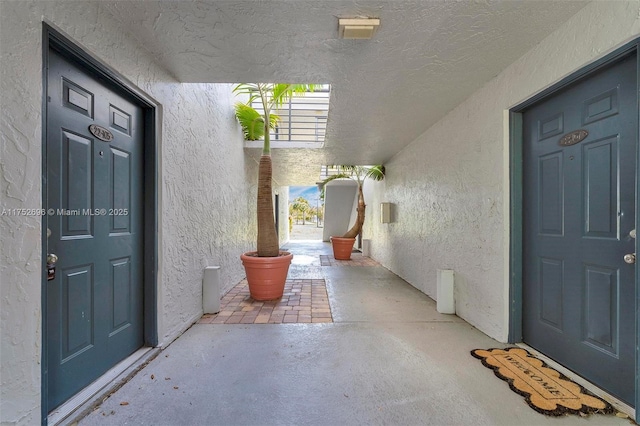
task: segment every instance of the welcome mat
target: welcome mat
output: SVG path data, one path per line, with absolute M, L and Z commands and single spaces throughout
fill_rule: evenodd
M 527 351 L 520 348 L 512 347 L 504 349 L 495 348 L 486 350 L 478 349 L 471 351 L 471 355 L 481 360 L 483 365 L 492 369 L 497 377 L 508 382 L 511 389 L 515 392 L 523 396 L 530 407 L 543 414 L 555 416 L 564 415 L 568 413 L 577 414 L 599 413 L 610 414 L 616 412 L 609 403 L 590 393 L 585 389 L 557 371 L 549 367 L 542 361 L 534 357 Z

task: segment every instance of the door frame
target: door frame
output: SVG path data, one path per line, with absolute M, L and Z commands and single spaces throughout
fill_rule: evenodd
M 128 79 L 95 57 L 89 52 L 56 29 L 43 21 L 42 44 L 42 171 L 41 177 L 42 191 L 42 207 L 46 207 L 47 199 L 47 107 L 49 50 L 52 48 L 61 53 L 63 57 L 81 65 L 90 74 L 101 79 L 106 86 L 123 94 L 143 109 L 144 133 L 143 187 L 144 191 L 143 207 L 144 215 L 143 248 L 143 332 L 144 346 L 156 347 L 158 343 L 157 317 L 158 221 L 158 170 L 159 150 L 157 137 L 160 133 L 160 108 L 157 102 L 131 83 Z M 42 342 L 41 371 L 41 423 L 46 424 L 49 411 L 47 404 L 48 388 L 47 343 L 47 272 L 43 262 L 41 278 Z M 42 260 L 47 258 L 47 237 L 46 226 L 42 226 Z
M 640 86 L 640 37 L 639 37 L 594 62 L 589 64 L 536 95 L 509 110 L 509 153 L 510 203 L 509 290 L 509 326 L 508 343 L 522 342 L 522 328 L 523 314 L 522 310 L 523 292 L 523 278 L 522 274 L 523 264 L 523 143 L 524 139 L 523 128 L 523 110 L 530 106 L 553 95 L 571 84 L 588 77 L 595 72 L 625 56 L 636 53 L 636 69 L 638 86 Z M 636 265 L 635 276 L 635 322 L 636 326 L 635 387 L 635 406 L 637 419 L 640 408 L 640 340 L 639 336 L 640 326 L 640 269 Z M 636 211 L 635 226 L 637 230 L 640 223 L 640 188 L 638 184 L 640 164 L 640 129 L 637 134 L 636 165 Z M 636 91 L 637 102 L 640 108 L 640 97 Z M 635 243 L 637 254 L 639 244 L 636 238 Z

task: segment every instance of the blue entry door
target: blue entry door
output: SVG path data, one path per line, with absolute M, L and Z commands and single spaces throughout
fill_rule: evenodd
M 523 114 L 524 133 L 523 256 L 523 341 L 629 404 L 634 405 L 635 359 L 635 265 L 626 263 L 624 255 L 635 252 L 636 242 L 629 234 L 635 228 L 636 160 L 638 125 L 638 109 L 636 59 L 635 55 L 620 60 L 527 109 Z
M 57 256 L 54 273 L 46 285 L 46 364 L 47 406 L 49 411 L 58 406 L 143 345 L 143 113 L 141 108 L 78 65 L 51 49 L 49 54 L 46 157 L 46 208 L 48 212 L 43 222 L 48 230 L 45 245 L 48 254 Z

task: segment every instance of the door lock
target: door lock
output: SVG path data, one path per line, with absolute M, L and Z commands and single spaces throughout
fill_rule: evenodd
M 47 280 L 50 281 L 55 279 L 55 275 L 56 269 L 55 264 L 57 263 L 58 259 L 57 255 L 51 253 L 47 255 Z
M 636 253 L 630 253 L 632 254 L 628 254 L 624 255 L 624 261 L 628 264 L 635 264 L 636 262 Z

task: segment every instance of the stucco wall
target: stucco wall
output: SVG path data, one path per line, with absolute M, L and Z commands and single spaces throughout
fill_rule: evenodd
M 280 246 L 289 241 L 290 237 L 289 226 L 289 187 L 285 186 L 282 186 L 274 188 L 274 192 L 277 191 L 279 195 L 279 223 L 278 232 Z
M 372 238 L 372 256 L 429 296 L 436 298 L 436 269 L 454 269 L 456 282 L 456 305 L 458 315 L 496 339 L 503 341 L 507 339 L 508 261 L 508 147 L 505 135 L 506 117 L 505 111 L 640 34 L 640 1 L 626 2 L 594 2 L 585 7 L 562 27 L 514 63 L 428 130 L 386 164 L 387 175 L 385 181 L 374 185 L 376 189 L 367 200 L 369 206 L 379 206 L 379 202 L 385 201 L 395 203 L 396 222 L 383 225 L 369 215 L 364 238 Z
M 59 28 L 101 60 L 126 77 L 162 105 L 160 186 L 160 262 L 158 286 L 159 332 L 160 344 L 166 344 L 201 314 L 201 284 L 203 267 L 220 264 L 224 290 L 236 284 L 244 274 L 238 255 L 255 245 L 255 198 L 257 166 L 245 161 L 240 132 L 233 115 L 233 99 L 228 86 L 181 84 L 157 65 L 97 2 L 62 2 L 0 1 L 0 69 L 1 151 L 0 208 L 40 208 L 42 204 L 41 169 L 41 121 L 42 87 L 41 43 L 43 18 Z M 40 418 L 41 320 L 41 221 L 40 217 L 0 216 L 0 271 L 1 359 L 0 423 L 38 424 Z
M 163 213 L 161 226 L 162 232 L 162 321 L 160 338 L 163 344 L 168 343 L 193 322 L 201 313 L 201 282 L 204 266 L 221 265 L 222 293 L 235 286 L 244 274 L 239 257 L 241 252 L 251 249 L 255 244 L 255 215 L 254 211 L 257 176 L 257 168 L 249 161 L 245 164 L 241 138 L 233 113 L 233 98 L 230 94 L 230 86 L 193 84 L 179 84 L 174 87 L 176 97 L 170 102 L 158 99 L 163 104 L 164 122 L 162 174 L 164 181 L 162 199 Z

